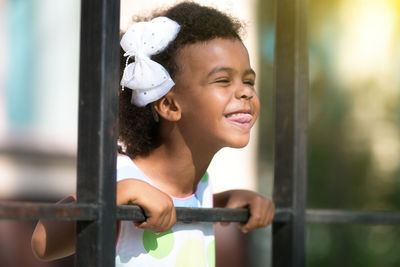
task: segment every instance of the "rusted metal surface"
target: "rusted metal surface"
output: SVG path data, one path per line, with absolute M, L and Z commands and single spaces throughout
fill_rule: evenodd
M 51 220 L 61 220 L 65 221 L 82 220 L 96 220 L 98 216 L 97 215 L 97 205 L 77 204 L 60 204 L 40 203 L 5 201 L 0 201 L 0 219 L 27 220 L 36 220 L 40 219 Z

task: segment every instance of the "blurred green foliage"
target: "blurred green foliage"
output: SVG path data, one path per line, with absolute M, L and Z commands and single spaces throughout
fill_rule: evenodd
M 359 210 L 400 210 L 400 25 L 400 0 L 354 0 L 350 1 L 338 0 L 309 0 L 308 24 L 310 73 L 309 108 L 308 185 L 308 208 Z M 378 226 L 327 224 L 308 224 L 307 229 L 307 266 L 348 266 L 355 267 L 400 266 L 400 226 Z M 273 154 L 273 123 L 272 118 L 273 106 L 272 79 L 274 23 L 274 0 L 261 0 L 259 4 L 259 29 L 261 68 L 259 91 L 262 106 L 260 118 L 260 180 L 261 189 L 271 185 Z

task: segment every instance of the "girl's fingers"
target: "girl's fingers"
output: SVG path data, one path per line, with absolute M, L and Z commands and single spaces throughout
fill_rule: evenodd
M 252 214 L 249 220 L 246 224 L 241 227 L 242 231 L 242 232 L 246 233 L 251 230 L 261 227 L 261 226 L 260 222 L 263 215 L 258 213 L 259 214 L 255 213 L 257 214 Z
M 172 203 L 168 207 L 164 209 L 162 213 L 158 215 L 158 217 L 159 219 L 157 223 L 160 229 L 164 230 L 162 231 L 164 232 L 170 229 L 175 224 L 176 218 L 176 214 L 175 209 Z
M 135 226 L 139 228 L 147 230 L 151 230 L 156 233 L 162 231 L 163 227 L 163 218 L 160 217 L 156 218 L 158 217 L 149 216 L 146 220 L 147 221 L 139 222 L 134 222 Z
M 171 224 L 172 218 L 172 211 L 169 212 L 160 217 L 158 222 L 157 223 L 158 233 L 162 233 L 169 230 L 172 226 Z
M 176 222 L 176 211 L 174 206 L 173 208 L 170 224 L 171 229 L 172 227 Z
M 162 233 L 170 229 L 171 213 L 165 214 L 159 218 L 159 221 L 157 222 L 158 230 L 156 233 Z
M 176 222 L 176 213 L 174 208 L 170 215 L 168 224 L 167 228 L 170 229 L 171 229 Z
M 161 225 L 158 224 L 150 220 L 143 222 L 136 226 L 139 228 L 147 230 L 150 230 L 156 233 L 161 233 L 166 231 L 169 229 L 167 229 Z
M 260 205 L 254 204 L 250 206 L 250 210 L 251 214 L 249 221 L 245 224 L 242 224 L 241 228 L 243 232 L 247 232 L 251 230 L 267 226 L 268 225 L 273 222 L 272 221 L 274 216 L 274 209 L 275 211 L 274 205 L 272 202 L 262 203 Z
M 176 213 L 175 209 L 172 205 L 171 208 L 165 210 L 160 213 L 154 214 L 149 214 L 147 220 L 144 222 L 139 222 L 135 223 L 136 226 L 143 229 L 151 230 L 157 233 L 161 233 L 167 231 L 172 228 L 176 221 Z

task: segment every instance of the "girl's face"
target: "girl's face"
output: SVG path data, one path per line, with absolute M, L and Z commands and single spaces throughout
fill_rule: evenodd
M 211 145 L 213 149 L 219 149 L 223 147 L 243 147 L 249 142 L 250 130 L 257 118 L 260 104 L 254 87 L 255 81 L 255 73 L 250 66 L 249 57 L 247 50 L 241 41 L 234 39 L 222 39 L 218 38 L 210 41 L 186 45 L 177 56 L 178 72 L 174 80 L 176 84 L 174 91 L 182 111 L 182 117 L 178 124 L 185 137 L 204 146 Z

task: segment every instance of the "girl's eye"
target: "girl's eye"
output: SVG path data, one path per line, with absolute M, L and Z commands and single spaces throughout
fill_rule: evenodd
M 255 85 L 255 81 L 251 80 L 245 80 L 244 83 L 245 84 L 249 85 L 253 87 Z
M 231 80 L 229 79 L 218 79 L 214 82 L 217 84 L 224 87 L 229 86 L 231 84 Z

